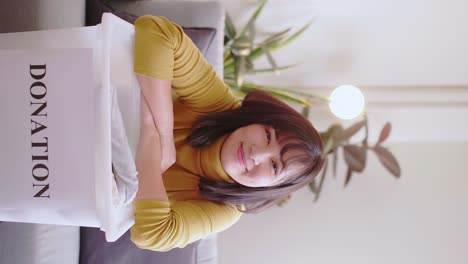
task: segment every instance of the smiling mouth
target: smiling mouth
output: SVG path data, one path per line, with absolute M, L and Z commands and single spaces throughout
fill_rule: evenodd
M 241 144 L 238 149 L 237 154 L 240 165 L 243 167 L 246 172 L 248 172 L 247 167 L 245 162 L 245 158 L 243 148 L 243 144 Z

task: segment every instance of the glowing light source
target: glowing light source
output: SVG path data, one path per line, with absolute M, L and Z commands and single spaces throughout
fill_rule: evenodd
M 342 119 L 346 119 L 347 120 L 352 119 L 358 116 L 362 113 L 364 109 L 365 103 L 364 97 L 362 93 L 357 87 L 350 85 L 343 85 L 338 87 L 334 90 L 330 96 L 330 100 L 329 105 L 331 112 L 336 116 Z

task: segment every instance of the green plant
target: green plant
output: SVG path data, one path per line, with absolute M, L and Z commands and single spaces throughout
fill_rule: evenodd
M 245 75 L 263 73 L 274 73 L 294 67 L 296 65 L 278 66 L 271 52 L 286 46 L 304 33 L 312 24 L 314 19 L 307 23 L 295 32 L 291 34 L 291 29 L 282 30 L 267 37 L 259 43 L 255 43 L 256 30 L 255 23 L 268 0 L 262 0 L 246 24 L 238 32 L 236 29 L 229 14 L 226 14 L 224 46 L 224 81 L 238 96 L 243 97 L 251 90 L 258 89 L 266 91 L 285 102 L 299 105 L 304 116 L 308 117 L 313 100 L 329 103 L 328 97 L 314 94 L 295 91 L 291 89 L 248 83 L 244 81 Z M 315 202 L 319 198 L 328 170 L 330 162 L 333 170 L 333 175 L 336 175 L 338 152 L 342 152 L 348 168 L 345 179 L 345 188 L 349 183 L 353 174 L 363 172 L 365 168 L 367 159 L 367 153 L 372 150 L 386 169 L 396 177 L 400 177 L 401 170 L 397 160 L 389 150 L 381 145 L 387 139 L 391 131 L 390 123 L 385 124 L 381 131 L 378 141 L 373 145 L 368 144 L 368 118 L 364 112 L 361 120 L 346 128 L 339 124 L 333 124 L 324 132 L 320 133 L 324 146 L 324 154 L 325 164 L 323 170 L 309 186 L 315 197 Z M 266 56 L 271 67 L 264 69 L 258 69 L 254 68 L 254 61 Z M 358 143 L 352 143 L 351 138 L 364 128 L 364 139 Z M 286 197 L 280 204 L 286 203 L 290 197 Z
M 308 29 L 313 22 L 312 20 L 292 34 L 290 28 L 270 35 L 259 43 L 255 43 L 255 38 L 256 34 L 255 23 L 262 10 L 267 2 L 267 0 L 263 0 L 256 9 L 246 24 L 238 32 L 236 29 L 229 14 L 226 14 L 225 29 L 224 54 L 224 77 L 225 81 L 234 91 L 238 95 L 242 97 L 252 89 L 259 89 L 267 91 L 279 98 L 287 101 L 301 105 L 303 114 L 309 112 L 310 102 L 299 97 L 290 92 L 283 89 L 269 86 L 263 86 L 244 82 L 245 75 L 250 74 L 272 73 L 291 68 L 296 65 L 278 66 L 271 52 L 279 49 L 287 45 L 296 39 L 304 32 Z M 265 56 L 268 58 L 271 68 L 256 69 L 253 62 Z
M 360 173 L 364 171 L 366 164 L 368 151 L 373 151 L 377 156 L 382 165 L 394 176 L 398 178 L 401 176 L 401 169 L 394 155 L 385 147 L 381 144 L 389 137 L 391 130 L 391 124 L 387 122 L 381 130 L 378 140 L 375 144 L 370 145 L 368 141 L 368 120 L 367 115 L 363 115 L 363 120 L 355 123 L 346 129 L 340 124 L 333 124 L 324 132 L 320 133 L 324 146 L 325 164 L 321 173 L 309 186 L 311 191 L 315 194 L 315 202 L 320 196 L 321 191 L 328 169 L 329 163 L 331 163 L 333 170 L 333 175 L 336 176 L 336 171 L 339 149 L 343 153 L 344 159 L 347 165 L 347 169 L 344 186 L 348 185 L 352 177 L 353 173 Z M 351 143 L 350 139 L 364 128 L 364 139 L 357 143 Z

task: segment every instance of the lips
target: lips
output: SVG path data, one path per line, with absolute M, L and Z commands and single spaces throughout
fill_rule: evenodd
M 248 172 L 246 164 L 245 159 L 243 148 L 243 145 L 241 144 L 238 149 L 237 154 L 239 162 L 241 166 L 242 167 L 243 167 L 246 172 Z

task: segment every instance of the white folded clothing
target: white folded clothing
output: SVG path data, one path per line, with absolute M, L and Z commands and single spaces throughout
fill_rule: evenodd
M 138 188 L 138 183 L 137 172 L 134 158 L 131 151 L 126 133 L 117 97 L 117 91 L 111 83 L 112 102 L 111 117 L 111 131 L 112 153 L 112 162 L 113 172 L 118 194 L 113 193 L 115 202 L 115 196 L 118 196 L 118 205 L 131 203 L 135 198 Z

